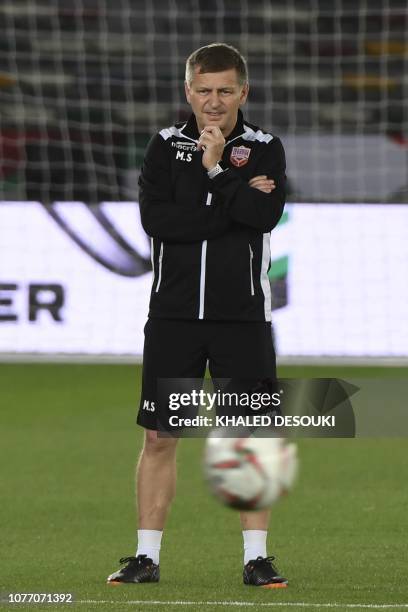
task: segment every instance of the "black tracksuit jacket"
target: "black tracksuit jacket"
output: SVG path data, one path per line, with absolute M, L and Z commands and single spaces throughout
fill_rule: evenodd
M 227 170 L 210 180 L 202 163 L 202 152 L 196 148 L 199 135 L 194 114 L 187 123 L 164 129 L 153 137 L 148 146 L 139 181 L 141 218 L 143 227 L 152 240 L 152 260 L 154 276 L 150 301 L 149 318 L 224 320 L 229 321 L 271 321 L 271 299 L 268 272 L 270 264 L 270 233 L 281 217 L 285 201 L 285 154 L 280 139 L 246 122 L 239 110 L 237 124 L 226 142 L 221 165 Z M 264 175 L 275 180 L 276 188 L 269 195 L 249 186 L 248 181 L 256 175 Z

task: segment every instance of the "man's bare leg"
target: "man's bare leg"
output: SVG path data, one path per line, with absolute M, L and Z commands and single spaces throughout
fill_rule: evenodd
M 240 512 L 240 516 L 241 524 L 243 530 L 248 530 L 252 529 L 261 530 L 267 530 L 269 522 L 270 516 L 270 510 L 260 510 L 262 511 Z
M 139 529 L 156 530 L 163 530 L 172 499 L 174 498 L 176 486 L 176 449 L 178 440 L 174 438 L 158 437 L 157 431 L 145 430 L 145 437 L 144 444 L 137 467 L 136 477 L 137 503 L 139 523 Z

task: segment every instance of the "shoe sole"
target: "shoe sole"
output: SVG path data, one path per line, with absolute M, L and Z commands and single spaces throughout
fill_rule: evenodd
M 284 581 L 286 582 L 275 582 L 264 584 L 256 584 L 245 582 L 244 583 L 245 586 L 254 586 L 260 588 L 270 589 L 279 588 L 284 588 L 288 587 L 288 581 Z
M 139 583 L 131 581 L 128 582 L 124 581 L 107 581 L 106 584 L 108 585 L 115 586 L 119 586 L 127 584 L 137 584 L 158 583 L 158 581 L 152 581 L 141 583 L 142 582 Z

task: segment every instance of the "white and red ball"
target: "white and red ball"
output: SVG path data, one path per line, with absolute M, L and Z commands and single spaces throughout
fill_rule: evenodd
M 239 438 L 223 437 L 221 430 L 216 430 L 208 436 L 206 442 L 204 464 L 205 475 L 211 491 L 221 502 L 230 507 L 242 510 L 258 510 L 268 508 L 278 500 L 283 494 L 288 492 L 293 485 L 297 472 L 298 465 L 296 444 L 288 443 L 282 438 L 259 438 L 255 437 Z

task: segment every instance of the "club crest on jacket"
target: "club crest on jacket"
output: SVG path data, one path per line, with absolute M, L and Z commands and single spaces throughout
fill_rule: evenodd
M 246 164 L 248 161 L 251 150 L 250 148 L 243 146 L 239 146 L 237 147 L 233 147 L 231 152 L 230 159 L 231 163 L 237 167 L 240 167 Z

